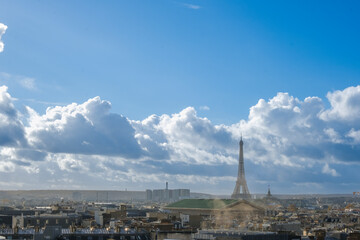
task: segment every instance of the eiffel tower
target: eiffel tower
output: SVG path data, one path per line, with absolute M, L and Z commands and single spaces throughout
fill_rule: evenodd
M 247 186 L 247 183 L 245 177 L 244 163 L 243 150 L 243 145 L 242 136 L 241 139 L 239 143 L 240 146 L 239 159 L 238 174 L 236 184 L 232 196 L 231 194 L 231 198 L 236 199 L 247 199 L 251 198 L 251 196 Z

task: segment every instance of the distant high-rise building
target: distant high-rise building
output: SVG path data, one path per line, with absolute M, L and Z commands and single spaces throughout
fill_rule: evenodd
M 239 154 L 239 159 L 238 174 L 236 184 L 232 196 L 231 194 L 231 198 L 238 199 L 244 199 L 251 198 L 250 192 L 249 192 L 247 184 L 245 177 L 244 163 L 243 150 L 243 145 L 242 136 L 241 139 L 239 143 L 240 147 Z
M 166 186 L 165 189 L 162 189 L 146 190 L 146 194 L 147 198 L 148 201 L 167 202 L 171 202 L 178 201 L 178 200 L 190 198 L 190 189 L 169 189 L 168 186 L 168 182 L 166 182 Z
M 147 189 L 146 192 L 146 199 L 148 200 L 152 200 L 152 190 Z

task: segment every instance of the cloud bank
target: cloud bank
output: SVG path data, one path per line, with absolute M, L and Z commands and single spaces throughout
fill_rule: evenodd
M 119 114 L 111 113 L 111 103 L 97 96 L 82 103 L 74 103 L 64 106 L 49 107 L 44 114 L 40 114 L 27 105 L 25 113 L 16 109 L 6 86 L 1 86 L 0 91 L 0 178 L 0 182 L 8 181 L 13 183 L 3 188 L 22 188 L 26 189 L 41 188 L 69 188 L 70 181 L 73 188 L 94 188 L 119 189 L 124 188 L 141 190 L 148 188 L 161 187 L 163 182 L 168 181 L 175 187 L 188 187 L 195 191 L 205 191 L 230 195 L 235 183 L 238 153 L 238 141 L 242 132 L 244 142 L 246 174 L 251 192 L 261 192 L 270 183 L 275 190 L 282 193 L 309 192 L 351 192 L 360 178 L 357 173 L 360 161 L 360 86 L 352 87 L 328 93 L 327 100 L 316 97 L 310 97 L 300 100 L 287 93 L 280 93 L 268 100 L 260 99 L 256 105 L 250 107 L 248 119 L 244 119 L 231 125 L 215 124 L 206 118 L 198 117 L 195 107 L 188 107 L 175 114 L 152 115 L 142 120 L 131 120 Z M 324 101 L 328 101 L 331 107 L 326 108 Z
M 63 107 L 59 106 L 47 109 L 45 115 L 39 115 L 32 109 L 28 107 L 29 121 L 26 131 L 28 142 L 34 148 L 53 153 L 65 153 L 94 155 L 115 155 L 135 159 L 140 157 L 141 153 L 141 149 L 135 138 L 135 132 L 127 119 L 121 115 L 108 113 L 111 107 L 110 102 L 101 100 L 98 96 L 82 104 L 78 104 L 74 103 Z

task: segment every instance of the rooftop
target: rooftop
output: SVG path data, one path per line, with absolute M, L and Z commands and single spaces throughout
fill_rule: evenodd
M 185 208 L 204 209 L 220 209 L 225 207 L 238 201 L 237 199 L 183 199 L 183 200 L 167 205 L 166 208 Z

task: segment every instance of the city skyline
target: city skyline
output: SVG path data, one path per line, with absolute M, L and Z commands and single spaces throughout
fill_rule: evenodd
M 188 2 L 165 1 L 141 2 L 126 1 L 101 3 L 96 1 L 56 2 L 0 1 L 0 189 L 71 189 L 140 190 L 162 188 L 166 181 L 174 188 L 185 188 L 195 192 L 230 195 L 236 182 L 238 161 L 238 142 L 242 133 L 244 141 L 244 159 L 248 186 L 251 193 L 266 193 L 270 183 L 273 194 L 317 193 L 350 193 L 359 191 L 360 137 L 360 50 L 358 45 L 360 34 L 354 30 L 360 17 L 357 13 L 359 3 L 338 4 L 321 1 L 315 3 L 279 1 L 275 3 L 246 1 L 235 3 L 199 0 Z

